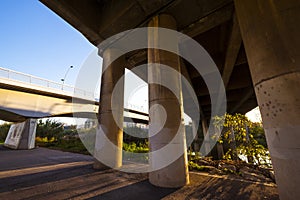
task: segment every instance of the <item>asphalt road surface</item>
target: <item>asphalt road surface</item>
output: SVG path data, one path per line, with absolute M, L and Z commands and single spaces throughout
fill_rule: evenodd
M 210 175 L 202 173 L 190 173 L 190 177 L 191 183 L 187 186 L 176 189 L 169 189 L 156 187 L 150 184 L 147 179 L 147 174 L 131 174 L 119 172 L 111 169 L 100 171 L 92 169 L 93 158 L 90 156 L 52 150 L 44 148 L 38 148 L 31 150 L 11 150 L 0 146 L 0 199 L 94 199 L 115 200 L 113 199 L 131 200 L 139 199 L 143 200 L 170 199 L 278 199 L 278 195 L 276 185 L 271 185 L 227 178 Z

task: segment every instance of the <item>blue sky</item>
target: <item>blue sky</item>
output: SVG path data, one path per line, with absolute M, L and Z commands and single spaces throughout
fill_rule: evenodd
M 35 0 L 0 0 L 0 67 L 6 68 L 59 82 L 64 76 L 70 65 L 75 66 L 68 73 L 65 83 L 74 85 L 80 67 L 86 58 L 92 51 L 96 49 L 84 36 L 54 13 L 39 1 Z

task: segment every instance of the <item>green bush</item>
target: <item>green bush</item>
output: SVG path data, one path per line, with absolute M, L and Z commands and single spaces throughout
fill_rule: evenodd
M 62 137 L 64 133 L 63 124 L 63 123 L 48 119 L 44 122 L 41 120 L 40 119 L 37 125 L 36 136 L 42 138 L 47 137 L 48 140 L 51 140 L 53 137 L 56 140 Z
M 123 141 L 128 144 L 134 142 L 132 143 L 141 144 L 146 144 L 148 141 L 148 131 L 137 126 L 127 126 L 129 127 L 124 127 L 123 132 Z M 138 137 L 133 137 L 136 136 Z
M 261 124 L 252 122 L 244 115 L 238 113 L 234 115 L 227 114 L 221 117 L 214 117 L 214 124 L 219 130 L 222 125 L 223 129 L 221 136 L 218 141 L 221 144 L 225 147 L 226 145 L 230 147 L 225 151 L 224 159 L 231 160 L 238 160 L 238 155 L 243 155 L 247 157 L 248 163 L 262 165 L 270 166 L 270 156 L 268 152 L 265 135 Z
M 211 169 L 209 167 L 201 165 L 201 166 L 196 163 L 195 163 L 191 161 L 190 160 L 188 164 L 189 170 L 193 170 L 205 172 L 209 172 Z
M 10 123 L 5 123 L 1 125 L 0 126 L 0 143 L 3 143 L 4 142 L 6 138 L 11 125 Z
M 69 139 L 68 140 L 62 139 L 50 142 L 47 141 L 47 138 L 43 138 L 40 140 L 36 141 L 37 146 L 60 150 L 65 151 L 84 154 L 89 154 L 89 153 L 79 138 L 75 138 Z
M 128 144 L 127 143 L 123 143 L 123 150 L 125 151 L 137 153 L 148 153 L 149 151 L 148 143 L 144 144 L 141 144 L 137 145 L 137 144 L 133 142 Z

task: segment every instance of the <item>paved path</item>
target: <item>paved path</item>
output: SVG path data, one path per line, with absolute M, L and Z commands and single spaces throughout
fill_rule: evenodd
M 93 158 L 90 156 L 64 152 L 42 148 L 30 150 L 9 150 L 0 146 L 0 199 L 102 199 L 107 200 L 120 199 L 124 200 L 139 199 L 143 200 L 170 199 L 278 199 L 276 186 L 262 184 L 258 184 L 246 181 L 227 179 L 223 177 L 211 176 L 199 173 L 190 173 L 191 180 L 191 184 L 179 189 L 166 189 L 153 186 L 148 182 L 146 174 L 131 174 L 123 173 L 113 170 L 96 171 L 92 167 Z
M 0 171 L 10 170 L 15 169 L 32 167 L 52 165 L 57 164 L 74 162 L 85 161 L 92 161 L 93 159 L 91 156 L 79 154 L 58 151 L 45 148 L 38 148 L 30 150 L 13 150 L 3 147 L 3 145 L 0 145 Z

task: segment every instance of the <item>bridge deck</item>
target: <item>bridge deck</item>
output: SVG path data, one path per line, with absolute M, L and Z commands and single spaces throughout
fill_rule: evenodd
M 99 103 L 94 96 L 93 92 L 81 89 L 33 76 L 14 71 L 8 69 L 0 68 L 0 119 L 13 122 L 19 122 L 23 121 L 27 118 L 60 117 L 58 116 L 67 117 L 95 118 L 98 110 Z M 124 109 L 124 121 L 129 122 L 143 123 L 148 124 L 148 114 L 130 109 L 128 109 Z

